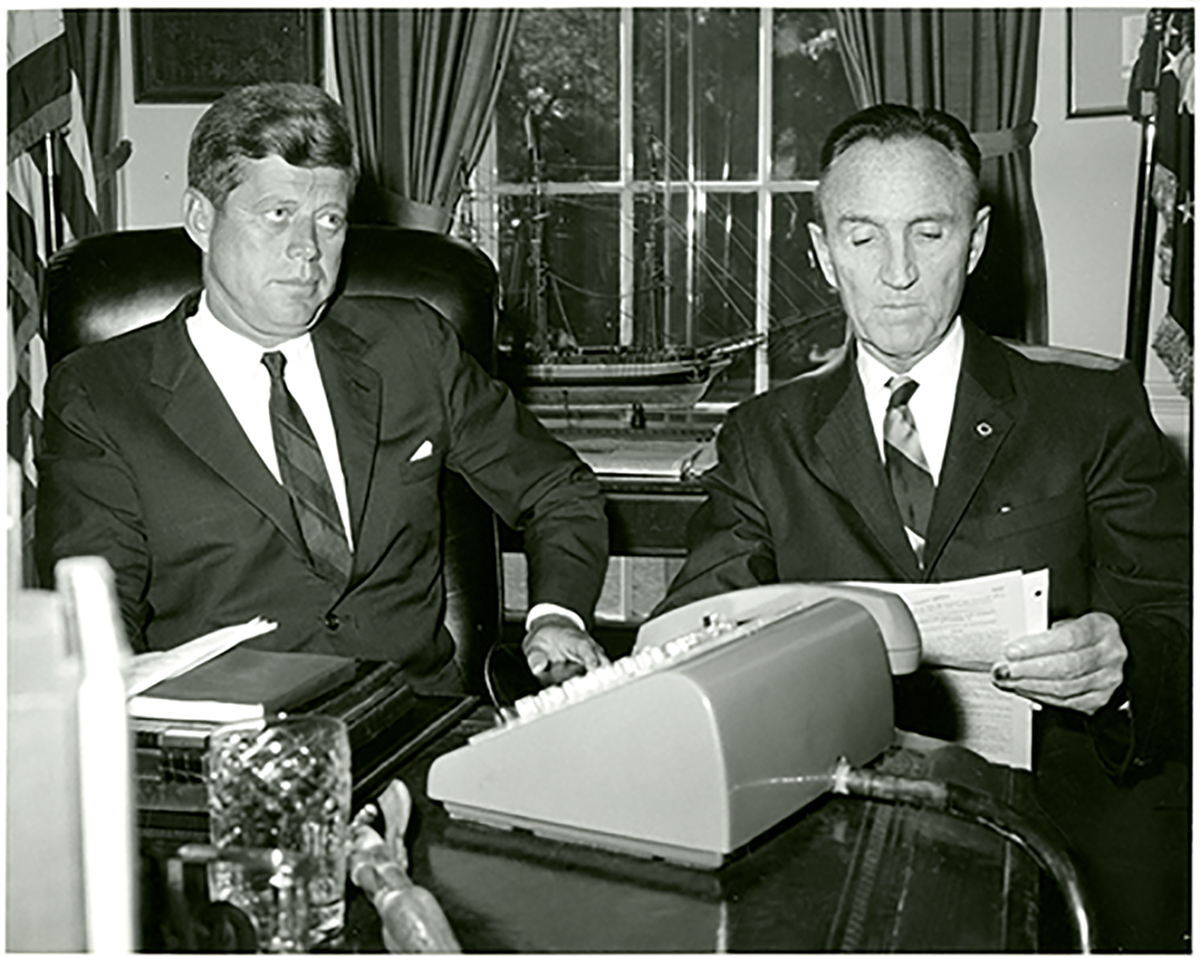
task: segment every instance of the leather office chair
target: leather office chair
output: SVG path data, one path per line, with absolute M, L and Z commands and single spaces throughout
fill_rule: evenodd
M 57 252 L 48 263 L 44 317 L 48 362 L 52 365 L 75 349 L 164 318 L 186 293 L 200 286 L 200 253 L 181 227 L 105 233 L 84 238 Z M 498 282 L 492 262 L 478 249 L 442 234 L 389 227 L 351 226 L 346 240 L 341 281 L 344 296 L 378 295 L 421 299 L 439 311 L 457 330 L 466 350 L 487 369 L 494 372 Z M 456 644 L 456 654 L 470 691 L 482 690 L 482 664 L 488 650 L 499 639 L 501 618 L 499 549 L 495 516 L 458 475 L 447 474 L 444 481 L 446 622 Z

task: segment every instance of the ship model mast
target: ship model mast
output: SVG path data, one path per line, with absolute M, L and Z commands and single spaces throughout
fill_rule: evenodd
M 532 327 L 533 360 L 515 366 L 507 376 L 517 395 L 531 407 L 555 410 L 613 408 L 673 409 L 691 407 L 701 398 L 718 374 L 729 366 L 738 352 L 756 345 L 762 337 L 755 335 L 704 348 L 680 347 L 579 347 L 574 340 L 549 262 L 545 242 L 545 223 L 549 216 L 544 187 L 544 166 L 532 110 L 525 113 L 525 130 L 531 165 L 532 209 L 529 226 L 530 308 Z M 553 292 L 566 327 L 564 337 L 571 345 L 565 348 L 553 342 L 550 327 L 550 298 Z

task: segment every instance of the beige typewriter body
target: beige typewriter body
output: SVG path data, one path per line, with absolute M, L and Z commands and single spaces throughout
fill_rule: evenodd
M 890 658 L 915 667 L 920 650 L 916 627 L 903 601 L 892 595 L 854 587 L 765 586 L 698 602 L 643 625 L 631 656 L 517 702 L 515 714 L 434 762 L 428 778 L 428 795 L 442 802 L 452 817 L 709 869 L 720 866 L 729 856 L 830 789 L 833 770 L 841 757 L 858 766 L 880 754 L 894 739 Z

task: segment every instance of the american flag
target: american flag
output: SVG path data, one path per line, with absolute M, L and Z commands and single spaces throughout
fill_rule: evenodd
M 8 10 L 7 15 L 8 96 L 8 310 L 9 314 L 8 373 L 8 449 L 10 460 L 19 465 L 21 490 L 17 507 L 15 490 L 10 490 L 9 502 L 20 511 L 23 585 L 35 585 L 32 560 L 33 512 L 37 484 L 35 458 L 41 430 L 42 394 L 47 368 L 41 325 L 41 298 L 45 264 L 51 254 L 71 239 L 99 231 L 92 163 L 77 76 L 71 65 L 62 10 Z
M 1193 391 L 1194 137 L 1194 9 L 1156 9 L 1147 13 L 1147 27 L 1131 84 L 1129 106 L 1133 116 L 1156 121 L 1152 196 L 1164 226 L 1158 252 L 1161 279 L 1169 288 L 1167 310 L 1156 331 L 1152 344 L 1183 394 L 1190 399 Z

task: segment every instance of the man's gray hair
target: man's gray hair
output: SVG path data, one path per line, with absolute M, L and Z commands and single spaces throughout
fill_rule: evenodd
M 822 185 L 833 162 L 856 143 L 869 138 L 883 143 L 891 140 L 930 139 L 946 148 L 970 173 L 973 208 L 978 209 L 980 194 L 981 153 L 968 130 L 956 117 L 942 111 L 933 109 L 917 110 L 906 105 L 885 103 L 863 109 L 839 123 L 826 138 L 820 156 Z M 821 217 L 820 191 L 818 186 L 816 210 Z

